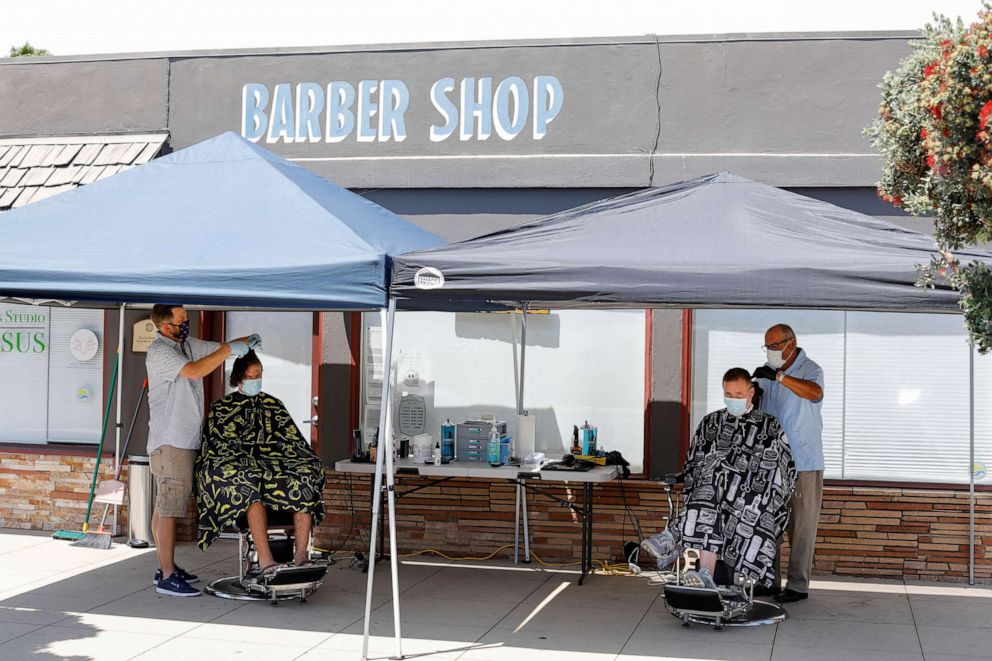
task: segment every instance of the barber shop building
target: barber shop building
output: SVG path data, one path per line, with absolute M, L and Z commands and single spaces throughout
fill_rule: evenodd
M 106 178 L 229 130 L 377 203 L 448 241 L 467 239 L 604 198 L 724 170 L 926 233 L 929 222 L 904 216 L 874 195 L 881 162 L 861 132 L 874 118 L 880 99 L 877 83 L 909 53 L 909 33 L 814 33 L 422 44 L 0 59 L 0 213 Z M 764 331 L 777 322 L 792 326 L 805 353 L 823 368 L 824 495 L 814 562 L 814 574 L 947 580 L 992 581 L 992 357 L 971 354 L 961 315 L 808 309 L 539 309 L 528 315 L 525 408 L 536 418 L 536 447 L 554 459 L 569 450 L 574 426 L 596 425 L 600 447 L 619 451 L 631 465 L 631 478 L 594 487 L 593 559 L 622 561 L 624 542 L 664 529 L 668 510 L 660 475 L 680 470 L 693 430 L 706 413 L 724 407 L 721 377 L 732 366 L 751 370 L 765 362 Z M 82 525 L 105 406 L 118 406 L 110 387 L 120 320 L 118 311 L 0 301 L 0 527 L 51 530 Z M 377 426 L 383 369 L 380 313 L 189 310 L 195 336 L 219 340 L 258 332 L 264 339 L 265 391 L 283 400 L 327 466 L 326 517 L 316 536 L 324 549 L 368 552 L 370 516 L 370 476 L 334 471 Z M 407 418 L 395 416 L 397 438 L 412 430 L 440 439 L 440 425 L 493 416 L 516 426 L 514 313 L 398 312 L 396 319 L 397 402 L 422 408 L 424 430 L 399 429 Z M 426 487 L 401 499 L 396 509 L 400 553 L 432 549 L 456 556 L 483 556 L 513 542 L 515 488 L 509 483 L 465 478 Z M 570 510 L 537 494 L 528 496 L 531 549 L 545 562 L 565 563 L 579 558 L 581 525 Z M 126 310 L 122 383 L 123 438 L 145 377 L 144 354 L 154 334 L 145 308 Z M 166 226 L 147 248 L 180 253 L 198 237 L 173 235 Z M 139 410 L 128 455 L 145 453 L 147 410 Z M 207 403 L 227 392 L 220 371 L 206 381 Z M 109 424 L 104 452 L 109 476 L 116 430 Z M 561 484 L 551 489 L 564 500 L 582 496 Z M 180 532 L 192 540 L 193 511 Z M 427 484 L 404 475 L 404 486 Z

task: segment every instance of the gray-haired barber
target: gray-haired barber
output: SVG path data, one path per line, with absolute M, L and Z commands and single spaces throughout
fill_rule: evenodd
M 787 324 L 777 324 L 767 330 L 764 338 L 767 363 L 755 369 L 754 376 L 764 391 L 759 407 L 776 417 L 781 423 L 789 441 L 798 475 L 790 503 L 791 517 L 786 531 L 790 544 L 790 555 L 785 590 L 776 596 L 779 602 L 793 602 L 807 599 L 814 554 L 814 547 L 822 499 L 824 462 L 822 442 L 822 420 L 821 409 L 824 390 L 823 370 L 798 346 L 795 332 Z

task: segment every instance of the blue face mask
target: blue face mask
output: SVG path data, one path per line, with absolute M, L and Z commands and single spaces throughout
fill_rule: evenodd
M 177 338 L 181 341 L 187 339 L 189 335 L 189 321 L 187 320 L 179 324 L 169 324 L 177 329 L 176 334 Z
M 737 416 L 741 416 L 746 412 L 747 404 L 747 399 L 737 399 L 728 397 L 724 397 L 725 404 L 730 415 Z
M 241 390 L 246 396 L 253 397 L 257 395 L 261 392 L 262 378 L 256 379 L 247 379 L 242 382 L 241 386 Z

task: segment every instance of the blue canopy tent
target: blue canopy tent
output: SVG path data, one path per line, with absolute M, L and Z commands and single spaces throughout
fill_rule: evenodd
M 378 310 L 386 305 L 390 255 L 439 245 L 442 240 L 375 204 L 229 132 L 106 179 L 0 215 L 0 296 L 24 299 L 67 299 L 86 304 L 146 303 L 160 301 L 229 308 Z
M 386 307 L 392 255 L 437 246 L 443 241 L 381 207 L 229 132 L 101 181 L 0 215 L 0 298 L 43 303 L 70 301 L 74 304 L 122 308 L 120 338 L 123 343 L 123 308 L 130 303 L 147 304 L 159 301 L 225 308 L 333 310 L 374 310 Z M 393 563 L 393 602 L 399 652 L 399 604 L 395 559 Z M 379 507 L 383 456 L 381 452 L 375 499 Z M 117 388 L 117 445 L 119 449 L 121 397 Z M 391 525 L 392 558 L 396 558 L 395 527 Z M 388 409 L 384 406 L 379 428 L 386 428 Z M 390 483 L 392 479 L 391 456 L 386 459 Z M 392 512 L 393 491 L 388 494 Z

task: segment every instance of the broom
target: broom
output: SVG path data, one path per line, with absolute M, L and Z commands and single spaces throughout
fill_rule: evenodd
M 104 415 L 96 459 L 96 464 L 90 489 L 86 516 L 82 531 L 57 530 L 52 534 L 53 539 L 66 540 L 79 540 L 83 538 L 88 528 L 88 522 L 91 512 L 102 452 L 103 444 L 108 424 L 111 405 L 113 397 L 108 397 Z M 113 392 L 115 387 L 118 374 L 119 355 L 116 355 L 109 392 Z
M 84 535 L 78 541 L 74 541 L 71 545 L 81 547 L 108 550 L 112 547 L 112 534 L 104 528 L 109 511 L 110 505 L 122 505 L 125 487 L 120 478 L 123 467 L 123 461 L 119 461 L 113 480 L 101 482 L 93 501 L 105 503 L 105 505 L 97 531 L 88 531 L 84 525 Z M 134 411 L 121 453 L 121 459 L 126 456 L 136 421 L 148 387 L 148 381 L 146 377 L 143 382 L 138 401 Z

